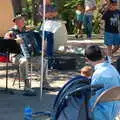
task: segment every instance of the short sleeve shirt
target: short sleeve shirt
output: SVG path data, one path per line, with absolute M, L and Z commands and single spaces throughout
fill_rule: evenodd
M 92 8 L 96 6 L 96 1 L 94 0 L 85 0 L 85 10 L 89 10 L 87 9 Z M 90 12 L 86 13 L 92 15 L 93 13 L 93 11 L 88 11 Z
M 102 19 L 105 20 L 105 32 L 116 33 L 120 33 L 119 29 L 120 25 L 120 10 L 116 10 L 114 11 L 106 11 L 103 15 Z

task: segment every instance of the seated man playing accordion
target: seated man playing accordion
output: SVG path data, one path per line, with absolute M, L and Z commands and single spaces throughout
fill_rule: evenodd
M 29 91 L 30 90 L 31 92 L 31 84 L 30 79 L 29 81 L 27 74 L 28 76 L 27 70 L 28 72 L 27 68 L 28 69 L 27 63 L 29 60 L 29 58 L 31 58 L 30 61 L 33 63 L 31 64 L 37 63 L 37 65 L 34 67 L 38 67 L 36 68 L 40 69 L 40 65 L 38 65 L 38 63 L 40 63 L 41 56 L 40 58 L 41 50 L 41 36 L 40 38 L 39 33 L 32 31 L 27 31 L 26 27 L 25 26 L 25 20 L 23 16 L 20 15 L 16 16 L 13 20 L 13 21 L 15 24 L 15 26 L 10 29 L 5 35 L 4 38 L 7 39 L 14 39 L 20 44 L 21 50 L 21 54 L 17 55 L 15 58 L 15 63 L 19 64 L 20 68 L 19 66 L 20 72 L 20 78 L 24 80 L 25 84 L 25 90 Z M 37 37 L 37 39 L 34 38 Z

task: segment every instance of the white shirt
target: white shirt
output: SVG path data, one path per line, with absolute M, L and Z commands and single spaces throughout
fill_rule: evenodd
M 94 0 L 85 0 L 85 11 L 90 9 L 96 6 L 96 1 Z M 85 14 L 89 15 L 93 15 L 93 11 L 90 11 Z

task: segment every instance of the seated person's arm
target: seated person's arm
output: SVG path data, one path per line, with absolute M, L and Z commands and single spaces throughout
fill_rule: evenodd
M 19 44 L 23 42 L 23 40 L 17 35 L 15 35 L 13 31 L 9 31 L 5 34 L 4 39 L 13 39 L 17 41 L 18 44 L 19 42 Z

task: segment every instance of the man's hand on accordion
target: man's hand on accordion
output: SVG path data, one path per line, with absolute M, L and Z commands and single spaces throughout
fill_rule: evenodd
M 15 39 L 17 43 L 19 43 L 20 44 L 24 42 L 22 38 L 18 36 L 17 37 L 16 39 Z

